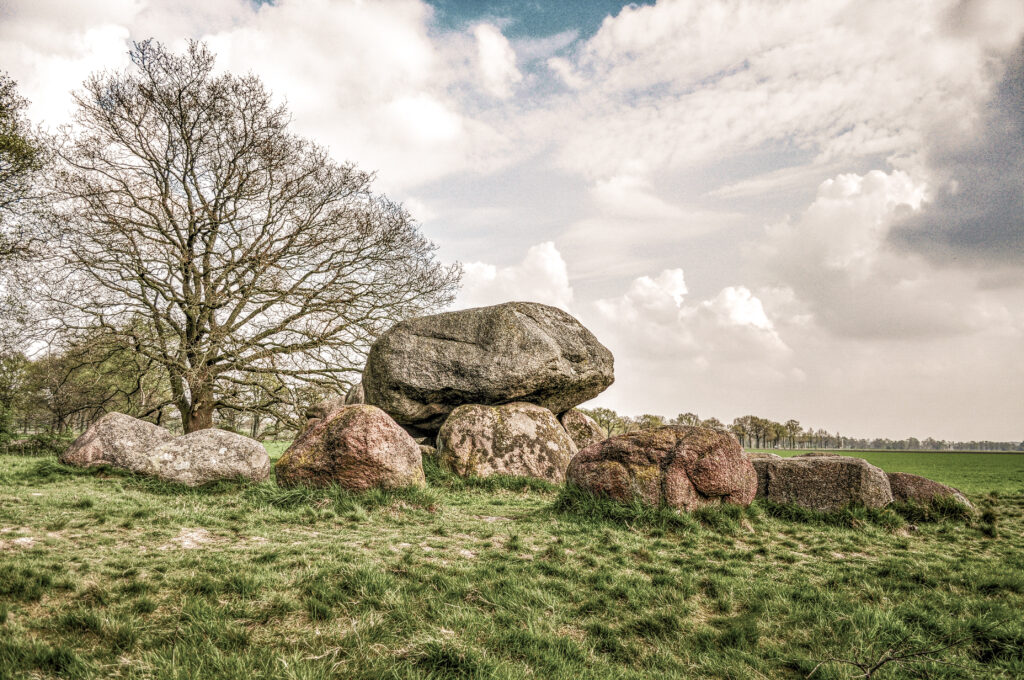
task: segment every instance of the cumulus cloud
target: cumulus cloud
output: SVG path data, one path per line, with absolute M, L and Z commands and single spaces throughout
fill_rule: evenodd
M 553 57 L 547 60 L 547 65 L 551 71 L 555 73 L 565 85 L 575 90 L 580 89 L 586 85 L 586 80 L 577 73 L 568 59 L 560 57 Z
M 801 0 L 779 2 L 725 3 L 660 2 L 654 6 L 626 7 L 617 16 L 606 19 L 600 30 L 567 61 L 551 65 L 556 71 L 593 84 L 579 95 L 562 101 L 549 124 L 559 126 L 564 138 L 558 159 L 568 168 L 601 177 L 619 173 L 624 164 L 640 161 L 653 170 L 673 170 L 768 146 L 801 149 L 816 155 L 819 162 L 913 152 L 937 119 L 968 118 L 991 84 L 989 42 L 952 31 L 945 3 L 907 2 L 824 3 Z M 1001 33 L 1020 31 L 1013 0 L 1002 2 L 1010 27 Z
M 448 257 L 468 260 L 460 306 L 529 298 L 571 310 L 616 352 L 618 381 L 601 400 L 626 413 L 694 411 L 727 419 L 748 412 L 869 434 L 953 436 L 1016 436 L 1024 373 L 1024 308 L 1021 284 L 1021 53 L 1024 7 L 1018 0 L 932 0 L 837 2 L 774 0 L 688 2 L 663 0 L 652 6 L 626 6 L 597 29 L 506 39 L 500 21 L 470 17 L 456 28 L 442 28 L 425 1 L 343 2 L 332 0 L 145 0 L 6 0 L 0 30 L 0 59 L 33 103 L 32 118 L 54 124 L 67 120 L 70 90 L 96 69 L 124 67 L 130 40 L 156 36 L 178 49 L 186 37 L 209 40 L 223 69 L 255 73 L 290 105 L 295 129 L 378 174 L 378 187 L 407 202 Z M 494 250 L 526 252 L 520 262 L 495 264 Z
M 558 307 L 568 311 L 573 300 L 573 291 L 570 285 L 565 261 L 552 242 L 546 242 L 531 247 L 521 262 L 515 265 L 500 267 L 482 262 L 473 262 L 463 265 L 464 272 L 461 290 L 455 304 L 457 308 L 491 305 L 512 300 L 538 302 Z
M 513 96 L 513 86 L 524 78 L 516 66 L 516 54 L 509 42 L 497 27 L 490 24 L 478 24 L 473 30 L 477 45 L 480 72 L 484 87 L 493 96 L 503 99 Z
M 767 226 L 765 238 L 751 253 L 769 285 L 790 287 L 816 320 L 834 333 L 865 338 L 927 337 L 968 332 L 972 326 L 984 323 L 990 314 L 983 303 L 974 298 L 972 281 L 954 271 L 934 270 L 919 258 L 896 252 L 887 241 L 894 222 L 901 216 L 919 210 L 927 188 L 902 171 L 883 172 L 875 170 L 864 175 L 844 174 L 823 182 L 814 201 L 799 217 Z
M 328 146 L 339 160 L 353 160 L 376 172 L 388 191 L 401 191 L 467 169 L 485 172 L 503 166 L 522 153 L 523 148 L 478 115 L 468 113 L 475 103 L 453 96 L 454 85 L 465 78 L 463 66 L 477 51 L 472 37 L 456 33 L 441 41 L 431 35 L 433 10 L 421 0 L 392 0 L 380 3 L 333 2 L 329 0 L 285 0 L 262 4 L 241 0 L 189 0 L 183 3 L 112 0 L 70 4 L 31 0 L 9 0 L 0 29 L 0 58 L 33 102 L 32 117 L 53 126 L 67 121 L 73 106 L 69 94 L 91 73 L 102 69 L 125 67 L 131 41 L 154 37 L 180 50 L 188 38 L 206 40 L 218 57 L 218 68 L 240 73 L 255 72 L 277 96 L 288 101 L 296 131 Z M 481 66 L 489 75 L 489 87 L 517 81 L 513 53 L 501 33 L 482 30 Z M 500 67 L 511 53 L 512 70 Z
M 662 271 L 657 277 L 643 276 L 636 278 L 625 293 L 615 297 L 599 299 L 593 303 L 596 323 L 606 331 L 610 342 L 635 359 L 669 363 L 688 362 L 700 369 L 721 362 L 765 362 L 786 349 L 765 312 L 760 300 L 743 286 L 729 286 L 709 300 L 688 302 L 683 270 L 677 268 Z
M 1005 73 L 971 133 L 961 138 L 937 135 L 929 149 L 929 165 L 941 184 L 933 197 L 919 213 L 901 222 L 892 234 L 894 242 L 943 263 L 989 266 L 1007 265 L 1019 268 L 1024 267 L 1024 163 L 1024 41 L 1007 61 Z

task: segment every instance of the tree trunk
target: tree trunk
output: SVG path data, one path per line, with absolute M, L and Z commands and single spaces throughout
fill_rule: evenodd
M 182 411 L 182 426 L 185 434 L 213 427 L 213 415 L 215 403 L 213 396 L 212 385 L 198 385 L 191 388 L 192 399 L 188 409 Z

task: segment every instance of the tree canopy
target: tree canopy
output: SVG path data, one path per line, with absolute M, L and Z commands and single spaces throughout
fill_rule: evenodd
M 37 286 L 53 328 L 74 336 L 104 337 L 106 345 L 126 348 L 163 369 L 169 402 L 179 410 L 185 432 L 211 426 L 215 409 L 268 409 L 289 399 L 289 386 L 306 384 L 333 391 L 344 390 L 360 370 L 369 344 L 382 330 L 399 320 L 449 303 L 456 290 L 461 270 L 437 262 L 434 248 L 401 205 L 371 191 L 372 175 L 332 159 L 327 150 L 289 131 L 290 116 L 254 75 L 215 74 L 214 56 L 203 43 L 192 42 L 184 54 L 176 54 L 153 40 L 134 44 L 129 70 L 94 74 L 76 94 L 75 125 L 57 145 L 52 188 L 56 201 L 45 227 L 54 246 L 46 255 Z

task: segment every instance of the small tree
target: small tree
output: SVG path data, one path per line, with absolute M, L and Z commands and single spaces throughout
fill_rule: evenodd
M 641 414 L 636 420 L 636 424 L 639 429 L 646 430 L 661 427 L 667 424 L 665 417 L 655 414 Z
M 163 368 L 185 432 L 211 427 L 215 410 L 269 408 L 291 393 L 280 384 L 309 383 L 341 392 L 360 369 L 369 345 L 380 332 L 398 320 L 449 303 L 456 289 L 460 272 L 435 261 L 434 249 L 401 206 L 370 191 L 371 175 L 332 160 L 325 149 L 288 132 L 289 116 L 255 76 L 214 75 L 214 57 L 202 43 L 194 43 L 180 56 L 149 40 L 134 45 L 129 71 L 95 74 L 76 95 L 76 125 L 58 147 L 54 189 L 59 201 L 49 223 L 52 248 L 43 287 L 51 317 L 63 331 L 105 332 L 119 346 L 130 347 Z M 244 393 L 245 404 L 232 399 Z
M 698 415 L 691 412 L 679 414 L 669 422 L 673 425 L 692 426 L 700 425 L 701 421 Z

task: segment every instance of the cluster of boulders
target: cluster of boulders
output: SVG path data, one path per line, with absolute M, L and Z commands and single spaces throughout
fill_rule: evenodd
M 339 486 L 354 490 L 425 485 L 422 456 L 434 456 L 441 466 L 461 476 L 515 475 L 570 483 L 617 500 L 690 510 L 713 503 L 749 504 L 756 496 L 824 511 L 856 503 L 878 508 L 898 500 L 925 500 L 945 495 L 970 505 L 958 491 L 919 476 L 887 473 L 859 458 L 815 453 L 786 459 L 772 454 L 745 454 L 734 436 L 725 431 L 693 426 L 668 426 L 608 438 L 596 422 L 574 407 L 604 391 L 614 381 L 612 353 L 572 316 L 554 307 L 534 303 L 514 302 L 411 319 L 397 324 L 379 338 L 371 348 L 362 378 L 344 397 L 323 402 L 306 411 L 307 426 L 276 464 L 276 479 L 280 485 Z M 254 440 L 222 430 L 203 430 L 176 438 L 163 428 L 114 412 L 97 421 L 61 456 L 64 462 L 77 465 L 108 464 L 190 486 L 227 478 L 268 479 L 270 464 L 264 448 Z

